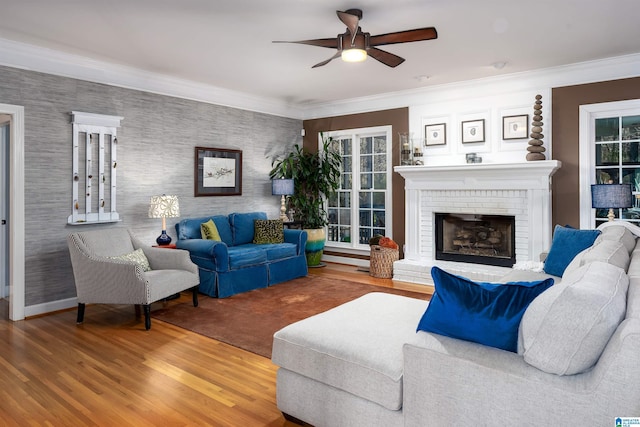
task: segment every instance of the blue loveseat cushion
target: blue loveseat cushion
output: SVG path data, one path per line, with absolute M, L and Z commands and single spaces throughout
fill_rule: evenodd
M 233 234 L 233 245 L 241 245 L 253 242 L 255 230 L 254 223 L 255 220 L 267 220 L 267 215 L 263 212 L 251 212 L 249 213 L 233 213 L 229 215 L 229 222 L 231 226 Z
M 279 244 L 272 244 L 262 245 L 267 255 L 267 259 L 270 261 L 283 259 L 297 256 L 297 247 L 295 244 L 287 243 L 281 243 Z
M 548 274 L 560 277 L 562 276 L 566 268 L 575 257 L 579 253 L 592 246 L 594 242 L 601 232 L 598 230 L 583 230 L 555 225 L 551 247 L 544 264 L 544 272 Z
M 228 248 L 229 260 L 229 270 L 235 270 L 240 268 L 254 266 L 264 264 L 267 262 L 267 252 L 258 247 L 251 247 L 255 245 L 243 245 L 239 246 L 233 246 Z
M 197 239 L 201 239 L 201 229 L 200 227 L 202 223 L 206 223 L 209 219 L 213 220 L 222 241 L 228 245 L 233 244 L 233 239 L 228 217 L 224 215 L 195 218 L 182 219 L 176 226 L 179 240 Z
M 555 283 L 551 278 L 534 282 L 512 282 L 503 284 L 482 282 L 477 283 L 463 277 L 451 274 L 434 266 L 431 271 L 435 286 L 435 291 L 426 310 L 419 323 L 417 330 L 430 332 L 454 338 L 475 342 L 513 352 L 517 352 L 518 327 L 528 305 L 540 294 Z

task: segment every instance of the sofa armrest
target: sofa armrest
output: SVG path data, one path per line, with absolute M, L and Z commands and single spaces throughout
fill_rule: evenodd
M 296 245 L 297 249 L 297 255 L 304 254 L 307 240 L 307 233 L 305 230 L 293 229 L 284 229 L 284 239 L 285 243 L 291 243 Z
M 177 249 L 184 249 L 188 251 L 192 261 L 201 267 L 219 271 L 225 271 L 229 270 L 229 260 L 228 247 L 224 242 L 204 239 L 179 239 L 176 243 Z

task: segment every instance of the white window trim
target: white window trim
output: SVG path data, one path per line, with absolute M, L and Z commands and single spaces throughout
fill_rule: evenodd
M 595 119 L 616 116 L 621 116 L 636 115 L 640 114 L 640 100 L 629 100 L 583 105 L 579 107 L 580 126 L 579 133 L 579 155 L 580 185 L 580 229 L 589 229 L 595 227 L 595 216 L 591 207 L 591 190 L 590 186 L 595 183 L 593 170 L 595 166 L 594 151 L 591 143 L 595 138 Z
M 359 138 L 386 133 L 387 149 L 387 187 L 385 195 L 385 236 L 393 238 L 392 232 L 393 226 L 393 209 L 392 202 L 393 198 L 392 189 L 393 168 L 392 157 L 393 146 L 392 129 L 391 125 L 349 129 L 337 131 L 323 132 L 323 136 L 337 139 L 343 137 L 351 137 L 355 148 Z M 352 242 L 348 243 L 326 241 L 325 247 L 337 249 L 344 253 L 360 255 L 368 255 L 370 251 L 370 246 L 358 243 L 358 239 L 354 242 L 352 238 Z M 359 224 L 359 210 L 351 208 L 351 220 L 352 228 L 355 224 Z M 352 186 L 354 190 L 360 187 L 360 173 L 353 173 Z M 357 167 L 359 172 L 359 151 L 357 160 L 354 155 L 353 168 Z M 318 136 L 318 147 L 321 148 L 322 144 L 322 138 L 320 134 Z M 358 237 L 358 230 L 356 229 L 351 232 Z M 328 201 L 324 199 L 325 209 Z M 356 205 L 352 198 L 352 207 Z M 353 194 L 358 194 L 355 190 Z M 329 230 L 325 227 L 326 232 Z

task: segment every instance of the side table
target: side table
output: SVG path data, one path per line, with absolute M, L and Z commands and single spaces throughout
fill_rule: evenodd
M 300 229 L 304 228 L 302 226 L 303 222 L 301 221 L 289 221 L 287 222 L 283 222 L 283 226 L 288 229 Z

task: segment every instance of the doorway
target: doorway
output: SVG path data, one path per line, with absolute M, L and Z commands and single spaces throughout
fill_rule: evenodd
M 9 319 L 15 321 L 25 319 L 25 252 L 24 187 L 24 125 L 25 115 L 23 106 L 0 104 L 0 114 L 9 116 L 8 137 L 8 157 L 6 162 L 8 181 L 7 185 L 8 193 L 2 201 L 8 200 L 5 230 L 8 242 L 8 255 L 7 264 L 9 291 L 9 300 L 8 309 Z
M 9 168 L 8 165 L 10 137 L 10 116 L 5 114 L 0 114 L 0 297 L 3 301 L 2 306 L 2 314 L 6 313 L 6 317 L 8 317 L 8 305 L 5 308 L 5 299 L 8 304 L 9 291 L 9 278 L 8 259 L 9 255 L 8 238 L 6 230 L 7 228 L 7 217 L 9 200 L 8 195 Z

